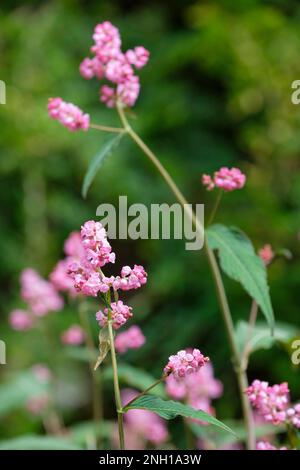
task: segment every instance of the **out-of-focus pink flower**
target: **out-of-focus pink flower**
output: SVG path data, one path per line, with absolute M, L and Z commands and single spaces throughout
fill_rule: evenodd
M 11 312 L 9 318 L 9 322 L 11 327 L 15 330 L 23 331 L 30 330 L 32 327 L 34 322 L 32 317 L 29 312 L 26 311 L 21 309 L 16 309 Z
M 181 350 L 175 355 L 169 356 L 169 361 L 164 370 L 165 375 L 173 374 L 175 378 L 180 378 L 184 377 L 189 374 L 195 373 L 209 361 L 209 357 L 204 357 L 202 353 L 197 349 L 193 349 L 189 352 L 186 350 Z
M 277 384 L 270 386 L 268 382 L 254 380 L 252 384 L 246 389 L 246 392 L 252 405 L 257 411 L 267 422 L 271 422 L 275 425 L 286 421 L 287 417 L 287 410 L 289 402 L 289 391 L 288 384 L 285 382 L 281 384 Z
M 21 296 L 28 304 L 31 311 L 37 316 L 42 316 L 46 315 L 51 311 L 57 311 L 63 308 L 63 301 L 52 284 L 41 277 L 37 272 L 30 268 L 26 268 L 21 274 Z
M 50 398 L 48 394 L 44 393 L 39 395 L 29 398 L 26 403 L 26 409 L 33 415 L 41 415 L 47 408 L 50 402 Z
M 172 398 L 181 400 L 182 399 L 186 399 L 189 404 L 191 399 L 199 397 L 206 397 L 210 399 L 214 399 L 218 398 L 222 395 L 223 389 L 222 383 L 214 377 L 213 367 L 212 367 L 211 363 L 207 363 L 205 367 L 201 367 L 197 372 L 187 375 L 180 379 L 171 374 L 166 380 L 166 391 Z
M 99 79 L 105 78 L 114 85 L 113 86 L 103 85 L 100 90 L 100 100 L 110 108 L 115 107 L 118 101 L 120 105 L 130 107 L 134 105 L 138 97 L 140 90 L 140 84 L 138 76 L 135 75 L 133 67 L 139 69 L 145 66 L 149 59 L 149 51 L 142 46 L 138 46 L 123 53 L 121 50 L 121 40 L 119 30 L 109 22 L 107 21 L 96 25 L 93 37 L 94 41 L 91 51 L 94 55 L 93 59 L 85 58 L 80 65 L 80 73 L 84 78 L 89 79 L 95 76 Z
M 141 330 L 138 326 L 134 325 L 127 330 L 123 332 L 118 334 L 115 339 L 115 347 L 118 353 L 123 354 L 130 349 L 137 349 L 141 347 L 145 343 L 146 339 Z
M 211 400 L 218 398 L 222 395 L 223 389 L 222 383 L 214 377 L 213 368 L 211 364 L 207 363 L 205 367 L 201 367 L 198 371 L 187 375 L 181 378 L 176 377 L 172 374 L 167 377 L 166 382 L 166 391 L 171 397 L 177 400 L 185 400 L 183 401 L 196 409 L 200 409 L 214 416 L 214 410 L 211 404 Z M 203 421 L 201 424 L 205 424 Z
M 240 189 L 244 187 L 246 181 L 246 177 L 239 169 L 234 167 L 230 169 L 227 167 L 222 167 L 221 169 L 215 172 L 213 178 L 208 175 L 202 175 L 202 183 L 206 186 L 208 190 L 212 190 L 215 186 L 227 192 L 234 191 L 232 190 Z
M 46 365 L 42 364 L 35 364 L 31 368 L 35 376 L 39 382 L 44 383 L 49 383 L 52 378 L 52 373 L 48 367 Z
M 210 175 L 204 174 L 202 176 L 202 183 L 207 189 L 209 191 L 213 190 L 215 186 L 214 182 Z
M 270 264 L 273 259 L 275 255 L 270 244 L 266 244 L 260 249 L 259 249 L 258 253 L 264 264 L 267 266 Z
M 70 233 L 64 244 L 64 251 L 67 256 L 73 258 L 80 259 L 84 252 L 82 245 L 80 232 L 76 231 Z
M 49 98 L 48 109 L 49 116 L 53 119 L 58 121 L 64 126 L 73 132 L 81 129 L 86 131 L 89 127 L 90 121 L 89 115 L 84 113 L 79 107 L 71 103 L 68 103 L 64 101 L 59 97 L 55 98 Z
M 112 325 L 114 329 L 118 329 L 127 322 L 128 319 L 132 317 L 132 308 L 127 306 L 120 300 L 117 302 L 113 302 L 111 305 L 111 313 Z M 99 310 L 96 314 L 96 318 L 100 326 L 103 327 L 107 325 L 108 320 L 109 308 L 104 308 L 103 312 Z
M 146 410 L 128 410 L 124 416 L 124 420 L 126 425 L 126 429 L 130 432 L 132 432 L 138 436 L 141 436 L 144 440 L 149 442 L 155 445 L 159 445 L 164 443 L 168 438 L 168 433 L 166 425 L 162 418 L 161 418 L 154 413 L 150 411 Z M 137 391 L 130 389 L 126 389 L 122 391 L 122 402 L 124 406 L 127 403 L 139 393 Z
M 79 345 L 83 343 L 85 339 L 85 334 L 83 330 L 80 325 L 75 324 L 71 326 L 68 329 L 62 333 L 61 338 L 62 343 L 66 344 L 67 345 Z
M 288 421 L 297 428 L 300 429 L 300 404 L 297 404 L 290 408 L 286 411 Z
M 270 442 L 265 441 L 261 441 L 257 443 L 256 448 L 258 450 L 288 450 L 286 449 L 288 448 L 284 447 L 277 448 L 269 443 Z

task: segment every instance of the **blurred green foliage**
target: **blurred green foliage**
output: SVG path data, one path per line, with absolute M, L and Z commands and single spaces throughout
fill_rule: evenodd
M 81 197 L 81 186 L 88 164 L 104 143 L 106 136 L 94 131 L 72 134 L 48 118 L 46 108 L 48 96 L 59 96 L 77 104 L 92 115 L 93 122 L 108 125 L 119 125 L 116 114 L 99 103 L 97 81 L 85 82 L 78 73 L 79 62 L 88 54 L 93 26 L 107 18 L 120 28 L 125 48 L 141 43 L 151 51 L 151 60 L 141 73 L 142 91 L 134 112 L 133 126 L 156 152 L 191 202 L 205 202 L 207 214 L 214 202 L 214 194 L 206 193 L 199 182 L 202 172 L 212 172 L 222 165 L 237 165 L 248 175 L 245 189 L 224 197 L 218 221 L 240 227 L 250 236 L 256 248 L 268 242 L 276 249 L 286 247 L 294 254 L 291 261 L 279 260 L 269 270 L 271 293 L 276 319 L 299 325 L 299 291 L 300 163 L 300 108 L 291 103 L 291 83 L 300 77 L 299 3 L 292 0 L 273 0 L 150 1 L 33 1 L 21 2 L 3 0 L 0 7 L 0 78 L 7 84 L 7 105 L 0 106 L 1 248 L 1 338 L 7 342 L 7 366 L 0 366 L 1 377 L 5 381 L 15 372 L 26 368 L 35 362 L 55 362 L 66 382 L 60 398 L 71 405 L 65 411 L 67 423 L 90 418 L 86 387 L 87 375 L 81 364 L 65 356 L 59 344 L 59 332 L 78 317 L 72 304 L 61 313 L 44 320 L 52 327 L 57 345 L 52 352 L 45 347 L 44 338 L 36 332 L 22 333 L 12 332 L 6 322 L 11 309 L 22 305 L 19 296 L 19 274 L 24 267 L 33 266 L 46 276 L 61 255 L 64 238 L 85 220 L 94 217 L 97 206 L 104 202 L 117 203 L 119 195 L 128 195 L 129 203 L 173 202 L 173 198 L 158 175 L 135 146 L 125 139 L 101 170 L 85 201 Z M 128 362 L 158 376 L 170 353 L 189 344 L 201 347 L 211 358 L 217 375 L 224 383 L 225 394 L 217 406 L 218 418 L 234 418 L 240 415 L 228 351 L 210 274 L 202 253 L 187 252 L 182 241 L 113 241 L 118 258 L 116 267 L 137 262 L 145 265 L 149 274 L 149 284 L 129 299 L 136 312 L 136 319 L 147 335 L 147 343 L 140 351 L 127 354 Z M 294 400 L 300 397 L 299 370 L 295 369 L 283 347 L 256 352 L 250 364 L 250 378 L 256 377 L 274 382 L 289 380 Z M 19 410 L 6 418 L 0 432 L 2 438 L 39 431 L 40 423 Z M 235 320 L 247 318 L 251 301 L 238 284 L 225 280 Z M 113 409 L 107 406 L 109 420 L 113 417 Z M 111 404 L 111 394 L 107 393 L 104 398 Z

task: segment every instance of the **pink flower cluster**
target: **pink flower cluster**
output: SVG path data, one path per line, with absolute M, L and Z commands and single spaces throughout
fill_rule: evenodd
M 100 90 L 100 97 L 101 101 L 111 108 L 116 106 L 117 102 L 124 106 L 133 107 L 138 97 L 140 89 L 139 77 L 134 72 L 134 67 L 139 70 L 146 65 L 149 59 L 149 53 L 144 47 L 140 46 L 127 50 L 124 54 L 121 50 L 121 37 L 118 29 L 108 21 L 96 25 L 93 36 L 94 43 L 90 50 L 94 54 L 94 58 L 85 58 L 80 65 L 80 73 L 86 80 L 95 77 L 100 80 L 105 78 L 114 85 L 113 86 L 103 85 Z
M 200 409 L 211 414 L 215 414 L 211 404 L 211 400 L 218 398 L 222 395 L 223 389 L 222 383 L 219 380 L 215 379 L 212 365 L 209 362 L 205 367 L 201 367 L 198 371 L 181 378 L 177 378 L 173 375 L 169 375 L 166 380 L 166 390 L 169 396 L 177 400 L 185 400 L 183 401 L 196 409 Z
M 101 310 L 96 313 L 96 318 L 100 326 L 102 327 L 106 326 L 110 315 L 111 315 L 111 319 L 113 324 L 114 329 L 118 329 L 126 323 L 128 319 L 132 317 L 132 308 L 127 306 L 120 299 L 119 301 L 111 303 L 111 308 L 104 308 L 103 313 Z
M 258 450 L 265 450 L 263 451 L 270 450 L 287 450 L 287 448 L 285 447 L 277 448 L 269 443 L 270 442 L 265 441 L 261 441 L 257 443 L 256 448 Z
M 289 401 L 289 391 L 288 384 L 285 382 L 281 384 L 277 384 L 270 386 L 268 382 L 258 380 L 254 380 L 252 384 L 246 390 L 246 392 L 252 405 L 265 420 L 265 421 L 273 423 L 275 425 L 286 421 L 287 417 L 287 413 L 286 413 Z
M 233 168 L 229 169 L 228 167 L 223 167 L 214 173 L 213 178 L 209 175 L 205 174 L 202 177 L 202 182 L 205 187 L 210 191 L 217 187 L 224 190 L 224 191 L 229 192 L 234 190 L 243 188 L 245 184 L 246 180 L 246 176 L 237 168 Z
M 209 357 L 204 357 L 200 350 L 196 349 L 190 350 L 181 350 L 175 355 L 170 356 L 168 364 L 164 367 L 164 374 L 167 375 L 173 374 L 175 378 L 182 378 L 188 375 L 196 372 L 202 367 L 209 361 Z
M 137 349 L 144 345 L 146 339 L 141 330 L 137 325 L 133 325 L 124 332 L 118 334 L 115 339 L 115 347 L 118 353 L 122 354 L 126 353 L 130 349 Z
M 115 262 L 115 253 L 112 252 L 111 246 L 107 239 L 107 235 L 105 230 L 101 223 L 93 221 L 87 221 L 81 228 L 80 237 L 73 235 L 73 238 L 67 241 L 65 245 L 65 251 L 67 255 L 67 263 L 68 267 L 67 272 L 73 281 L 74 288 L 79 292 L 87 296 L 92 296 L 96 297 L 99 293 L 105 294 L 112 288 L 114 291 L 121 290 L 125 291 L 138 288 L 147 282 L 147 274 L 142 266 L 136 265 L 132 268 L 126 265 L 122 268 L 120 276 L 112 276 L 108 277 L 103 273 L 101 268 L 107 264 Z M 111 304 L 111 309 L 105 307 L 103 311 L 97 312 L 96 317 L 101 326 L 106 326 L 110 314 L 115 329 L 119 328 L 132 316 L 131 307 L 126 306 L 122 301 L 118 301 Z M 61 279 L 55 272 L 51 279 Z M 57 283 L 63 285 L 64 282 Z M 63 275 L 61 280 L 64 281 Z
M 66 345 L 79 345 L 83 343 L 85 339 L 85 334 L 83 330 L 80 325 L 75 324 L 70 326 L 67 330 L 62 333 L 61 338 L 62 343 Z
M 270 244 L 265 244 L 258 252 L 259 256 L 262 260 L 265 265 L 268 266 L 272 261 L 275 255 L 272 248 Z
M 48 107 L 48 113 L 51 118 L 60 122 L 64 126 L 73 132 L 81 129 L 85 131 L 88 130 L 90 122 L 90 118 L 88 114 L 83 113 L 83 111 L 77 106 L 71 103 L 64 102 L 59 96 L 55 98 L 49 98 Z
M 46 389 L 38 394 L 30 397 L 26 402 L 25 406 L 28 412 L 34 415 L 40 415 L 44 413 L 48 407 L 51 401 L 50 397 Z M 33 373 L 36 380 L 40 383 L 44 385 L 49 384 L 52 378 L 52 374 L 50 370 L 46 365 L 42 364 L 35 364 L 31 369 Z
M 52 283 L 42 278 L 37 272 L 30 268 L 26 268 L 21 274 L 21 297 L 26 302 L 28 307 L 27 310 L 21 309 L 16 309 L 11 312 L 9 318 L 9 323 L 14 330 L 25 331 L 31 329 L 34 325 L 37 317 L 42 317 L 53 311 L 57 311 L 63 308 L 63 300 L 59 295 Z
M 163 444 L 168 438 L 168 433 L 165 421 L 153 412 L 146 410 L 129 410 L 124 414 L 125 430 L 126 448 L 132 450 L 136 450 L 145 448 L 146 441 L 155 446 Z M 130 389 L 126 389 L 122 391 L 122 403 L 124 405 L 134 398 L 138 393 L 137 391 Z

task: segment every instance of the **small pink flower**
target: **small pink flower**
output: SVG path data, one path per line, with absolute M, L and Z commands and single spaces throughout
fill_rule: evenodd
M 210 175 L 204 174 L 202 176 L 202 183 L 205 187 L 206 185 L 207 190 L 210 191 L 214 189 L 215 185 Z
M 58 262 L 50 274 L 49 278 L 54 287 L 59 291 L 64 291 L 69 292 L 72 297 L 76 296 L 76 291 L 74 288 L 74 284 L 72 279 L 68 273 L 68 269 L 70 262 L 70 258 L 66 258 Z
M 215 172 L 212 179 L 209 175 L 202 175 L 202 183 L 206 186 L 208 190 L 212 190 L 215 186 L 227 192 L 234 191 L 232 190 L 240 189 L 244 187 L 246 181 L 246 177 L 239 169 L 235 168 L 230 169 L 226 167 L 222 167 L 221 169 Z
M 173 374 L 176 378 L 180 378 L 184 377 L 189 374 L 197 372 L 203 366 L 209 361 L 209 357 L 204 357 L 202 353 L 197 349 L 193 349 L 190 353 L 185 350 L 180 351 L 175 355 L 169 356 L 169 361 L 164 370 L 165 375 Z
M 64 332 L 63 333 L 61 337 L 62 343 L 66 344 L 67 345 L 79 345 L 83 343 L 85 339 L 85 334 L 80 325 L 74 324 L 69 329 Z
M 80 74 L 86 79 L 90 79 L 94 77 L 96 77 L 99 79 L 103 79 L 105 70 L 102 64 L 97 57 L 95 57 L 91 59 L 89 58 L 85 58 L 80 65 L 79 70 L 80 70 Z
M 61 98 L 57 97 L 58 98 L 50 98 L 48 105 L 48 111 L 49 115 L 52 119 L 57 120 L 71 131 L 76 131 L 81 129 L 86 131 L 89 127 L 90 119 L 88 114 L 84 114 L 82 110 L 74 104 L 65 102 Z
M 287 450 L 287 448 L 285 447 L 277 448 L 269 443 L 270 442 L 265 441 L 261 441 L 257 443 L 256 448 L 258 450 L 265 450 L 263 451 L 270 450 Z
M 127 349 L 137 349 L 141 347 L 145 343 L 146 339 L 141 330 L 138 326 L 134 325 L 127 330 L 123 332 L 118 334 L 115 339 L 115 347 L 117 351 L 121 354 L 123 354 L 129 350 Z
M 83 254 L 83 249 L 82 245 L 80 232 L 74 231 L 76 232 L 71 232 L 64 244 L 64 251 L 67 256 L 79 259 Z
M 113 302 L 111 305 L 111 313 L 112 325 L 114 329 L 118 329 L 127 322 L 128 319 L 132 317 L 132 308 L 127 306 L 123 302 L 119 300 L 118 302 Z M 100 326 L 103 327 L 107 325 L 108 320 L 109 308 L 104 308 L 103 312 L 99 310 L 96 314 L 96 318 Z
M 116 93 L 115 89 L 107 85 L 103 85 L 100 90 L 100 100 L 109 108 L 111 108 L 115 107 L 116 103 Z
M 135 67 L 139 69 L 143 67 L 147 64 L 150 55 L 149 51 L 142 46 L 137 46 L 132 50 L 128 50 L 125 54 L 127 59 L 129 63 L 135 66 Z
M 271 262 L 273 259 L 275 255 L 270 244 L 265 244 L 258 252 L 258 253 L 260 257 L 266 266 L 268 266 Z
M 10 313 L 9 320 L 10 326 L 15 330 L 23 331 L 30 330 L 33 326 L 33 320 L 30 314 L 26 311 L 20 309 L 16 309 Z

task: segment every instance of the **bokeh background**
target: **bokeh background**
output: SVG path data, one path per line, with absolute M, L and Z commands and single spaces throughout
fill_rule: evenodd
M 13 332 L 8 325 L 9 311 L 22 305 L 19 294 L 19 276 L 22 269 L 30 265 L 46 277 L 62 254 L 63 240 L 85 220 L 94 218 L 97 206 L 104 202 L 117 203 L 120 194 L 128 195 L 129 203 L 173 203 L 173 197 L 150 164 L 133 144 L 125 139 L 99 173 L 85 201 L 81 196 L 81 185 L 90 160 L 105 142 L 106 136 L 94 131 L 72 134 L 47 117 L 47 97 L 58 96 L 77 104 L 92 115 L 93 122 L 111 125 L 119 125 L 115 111 L 108 110 L 99 102 L 97 81 L 84 81 L 78 72 L 79 63 L 88 53 L 94 24 L 108 19 L 120 28 L 125 49 L 140 43 L 151 51 L 151 61 L 141 72 L 142 92 L 133 113 L 133 125 L 160 158 L 191 202 L 205 202 L 207 214 L 214 201 L 214 195 L 206 192 L 199 181 L 203 172 L 211 173 L 222 165 L 240 167 L 248 177 L 246 188 L 224 197 L 218 221 L 238 226 L 250 236 L 256 248 L 270 242 L 275 249 L 287 248 L 294 256 L 289 262 L 282 258 L 270 268 L 269 275 L 272 298 L 276 319 L 299 326 L 299 282 L 300 274 L 298 233 L 300 226 L 300 107 L 291 103 L 291 83 L 300 77 L 300 4 L 294 0 L 279 0 L 139 1 L 3 1 L 0 7 L 0 78 L 7 84 L 7 105 L 0 105 L 1 297 L 0 338 L 7 343 L 7 365 L 0 366 L 1 387 L 6 386 L 15 375 L 37 362 L 54 363 L 64 381 L 60 391 L 63 412 L 68 425 L 87 419 L 90 412 L 88 374 L 85 364 L 65 355 L 59 341 L 60 331 L 78 318 L 75 307 L 69 304 L 65 310 L 46 319 L 51 326 L 57 345 L 49 352 L 43 336 L 35 331 L 24 333 Z M 210 274 L 203 254 L 185 251 L 183 241 L 146 240 L 142 241 L 113 241 L 113 247 L 118 256 L 117 268 L 125 264 L 143 263 L 149 274 L 149 284 L 129 298 L 136 311 L 136 320 L 147 336 L 147 344 L 139 351 L 128 354 L 127 361 L 158 376 L 170 353 L 188 345 L 198 346 L 212 359 L 216 376 L 224 382 L 224 397 L 216 403 L 217 417 L 228 419 L 240 417 L 235 380 Z M 276 382 L 288 380 L 295 400 L 300 398 L 299 370 L 291 364 L 288 347 L 277 347 L 255 353 L 250 363 L 249 376 Z M 31 418 L 21 406 L 2 413 L 0 437 L 6 439 L 25 434 L 42 432 L 40 420 Z M 235 320 L 247 318 L 251 301 L 239 285 L 225 279 Z M 104 386 L 107 419 L 114 417 L 111 387 L 109 383 Z M 91 322 L 96 339 L 97 329 L 91 308 Z

